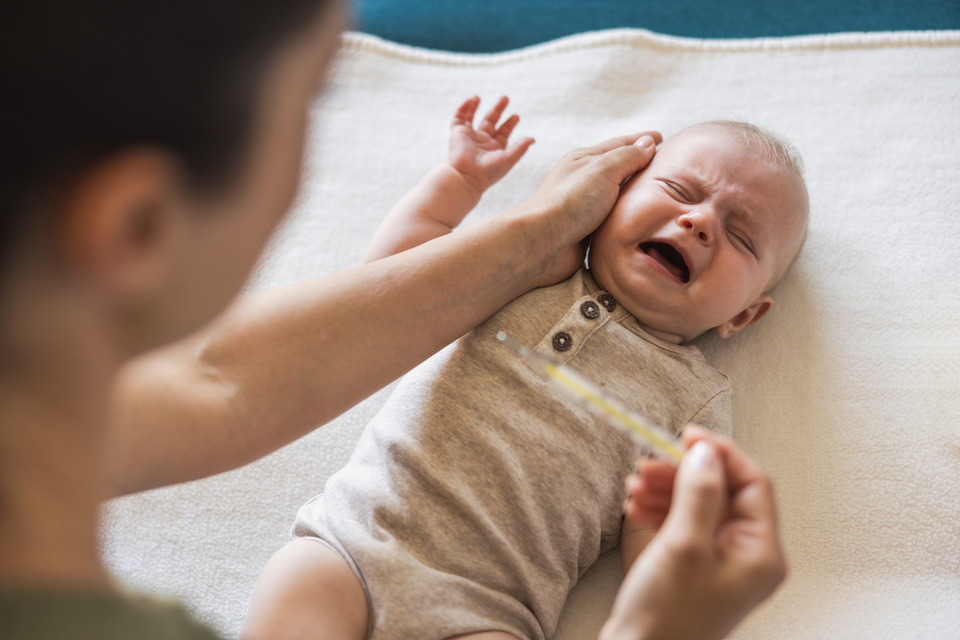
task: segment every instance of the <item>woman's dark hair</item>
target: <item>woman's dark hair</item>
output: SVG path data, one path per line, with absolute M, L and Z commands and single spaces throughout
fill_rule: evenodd
M 230 177 L 247 146 L 259 86 L 272 55 L 301 28 L 313 23 L 327 0 L 21 0 L 4 0 L 0 16 L 0 201 L 0 259 L 7 257 L 37 203 L 48 197 L 80 169 L 119 150 L 136 145 L 154 145 L 171 151 L 180 161 L 193 188 L 214 188 Z

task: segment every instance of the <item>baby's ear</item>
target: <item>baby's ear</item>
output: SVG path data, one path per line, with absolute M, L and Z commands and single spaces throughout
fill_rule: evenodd
M 726 322 L 716 327 L 716 331 L 719 336 L 724 339 L 729 337 L 760 320 L 773 306 L 773 300 L 770 296 L 764 295 L 760 295 L 755 302 L 732 318 Z

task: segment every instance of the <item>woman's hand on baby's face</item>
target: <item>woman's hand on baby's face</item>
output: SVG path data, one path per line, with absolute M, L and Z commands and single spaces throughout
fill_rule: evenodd
M 658 132 L 645 132 L 611 139 L 594 146 L 575 150 L 565 155 L 553 169 L 537 190 L 517 211 L 543 220 L 537 229 L 545 246 L 557 247 L 552 258 L 544 266 L 545 272 L 542 285 L 553 284 L 568 276 L 583 264 L 586 248 L 583 241 L 602 223 L 612 209 L 619 195 L 621 186 L 627 179 L 647 166 L 654 156 L 656 146 L 663 138 Z

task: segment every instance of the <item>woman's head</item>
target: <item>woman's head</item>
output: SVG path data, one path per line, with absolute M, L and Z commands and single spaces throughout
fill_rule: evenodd
M 0 276 L 8 276 L 26 247 L 49 249 L 53 259 L 103 268 L 104 255 L 92 257 L 118 234 L 129 234 L 126 243 L 154 242 L 170 260 L 172 252 L 180 251 L 180 265 L 139 264 L 137 275 L 126 274 L 120 286 L 130 286 L 130 278 L 165 279 L 152 283 L 158 301 L 194 310 L 167 327 L 172 335 L 216 311 L 239 287 L 269 231 L 290 202 L 298 180 L 307 105 L 336 42 L 342 20 L 336 0 L 277 0 L 268 4 L 257 0 L 142 0 L 16 0 L 2 9 L 5 35 L 0 40 L 0 73 L 7 97 L 2 105 L 0 179 Z M 189 220 L 190 246 L 169 242 Z M 223 291 L 215 295 L 202 284 L 216 279 Z M 200 247 L 219 240 L 222 246 Z

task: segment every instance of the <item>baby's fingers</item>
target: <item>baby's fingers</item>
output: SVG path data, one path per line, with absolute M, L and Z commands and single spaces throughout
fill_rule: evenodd
M 533 138 L 528 137 L 524 137 L 507 146 L 505 153 L 509 161 L 510 167 L 512 167 L 526 152 L 535 141 Z
M 485 116 L 479 128 L 492 136 L 497 133 L 497 124 L 509 102 L 507 96 L 501 96 L 495 105 Z
M 471 126 L 481 99 L 477 96 L 473 96 L 462 103 L 457 110 L 451 124 L 452 126 L 463 125 Z
M 508 139 L 519 121 L 519 116 L 516 114 L 512 114 L 496 131 L 495 136 L 494 136 L 501 145 L 506 145 Z

